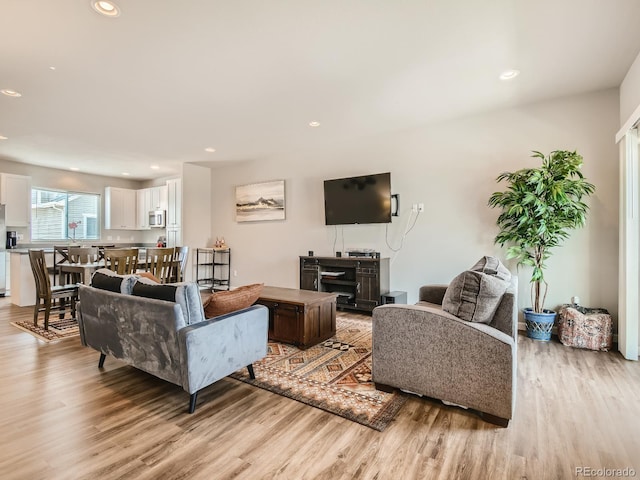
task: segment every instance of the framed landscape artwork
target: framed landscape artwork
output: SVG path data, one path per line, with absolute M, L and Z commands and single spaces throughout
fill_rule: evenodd
M 236 216 L 236 222 L 243 222 L 281 220 L 285 220 L 285 180 L 281 180 L 238 186 L 235 187 Z

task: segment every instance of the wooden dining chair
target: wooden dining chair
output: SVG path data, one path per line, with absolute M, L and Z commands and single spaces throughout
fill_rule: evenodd
M 64 285 L 52 286 L 51 284 L 43 250 L 29 250 L 29 256 L 31 268 L 33 273 L 36 287 L 36 301 L 34 309 L 34 325 L 38 325 L 38 318 L 39 312 L 44 311 L 44 329 L 48 331 L 49 323 L 49 318 L 51 310 L 56 310 L 60 312 L 60 318 L 64 317 L 66 307 L 68 301 L 70 305 L 72 317 L 75 318 L 75 311 L 78 294 L 78 289 L 77 285 Z
M 107 245 L 102 244 L 100 245 L 91 245 L 91 247 L 95 247 L 98 248 L 98 260 L 103 260 L 104 258 L 104 253 L 105 249 L 116 248 L 115 244 L 111 244 Z
M 49 273 L 51 273 L 53 277 L 52 284 L 55 285 L 56 283 L 56 276 L 60 274 L 59 267 L 60 265 L 68 262 L 69 249 L 69 245 L 54 245 L 53 249 L 53 266 L 48 268 Z M 63 282 L 62 276 L 58 282 L 60 284 L 64 283 Z
M 80 263 L 85 264 L 98 262 L 99 256 L 99 251 L 97 247 L 69 247 L 68 254 L 68 259 L 69 263 Z M 82 274 L 74 272 L 65 276 L 65 280 L 67 284 L 72 283 L 82 283 Z
M 168 248 L 147 248 L 146 252 L 145 271 L 150 273 L 162 283 L 169 283 L 171 282 L 174 253 L 174 247 Z
M 173 262 L 172 277 L 172 281 L 179 282 L 184 281 L 184 276 L 186 269 L 188 254 L 189 246 L 183 246 L 179 247 L 175 247 L 174 250 Z
M 115 272 L 121 275 L 128 274 L 132 274 L 136 272 L 138 265 L 138 248 L 117 248 L 115 249 L 105 249 L 104 252 L 106 267 Z
M 98 261 L 99 257 L 99 251 L 97 247 L 69 247 L 69 253 L 68 255 L 70 263 L 94 263 Z

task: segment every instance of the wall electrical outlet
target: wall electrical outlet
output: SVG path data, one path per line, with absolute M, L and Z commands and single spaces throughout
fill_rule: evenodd
M 412 212 L 417 213 L 418 211 L 418 204 L 412 204 Z
M 21 241 L 24 240 L 24 234 L 18 233 L 17 236 L 17 241 Z
M 238 276 L 238 274 L 237 270 L 234 270 L 233 272 L 233 276 L 236 277 Z
M 417 211 L 420 212 L 424 212 L 424 203 L 419 203 L 418 206 Z

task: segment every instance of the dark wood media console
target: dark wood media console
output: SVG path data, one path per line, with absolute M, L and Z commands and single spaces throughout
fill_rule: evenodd
M 337 295 L 337 308 L 370 312 L 381 303 L 381 294 L 389 292 L 389 258 L 353 257 L 322 257 L 300 256 L 300 289 L 333 293 Z

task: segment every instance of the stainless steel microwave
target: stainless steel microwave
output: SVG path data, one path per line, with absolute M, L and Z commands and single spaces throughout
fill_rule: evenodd
M 149 212 L 149 227 L 155 227 L 162 228 L 166 227 L 166 210 L 155 210 Z

